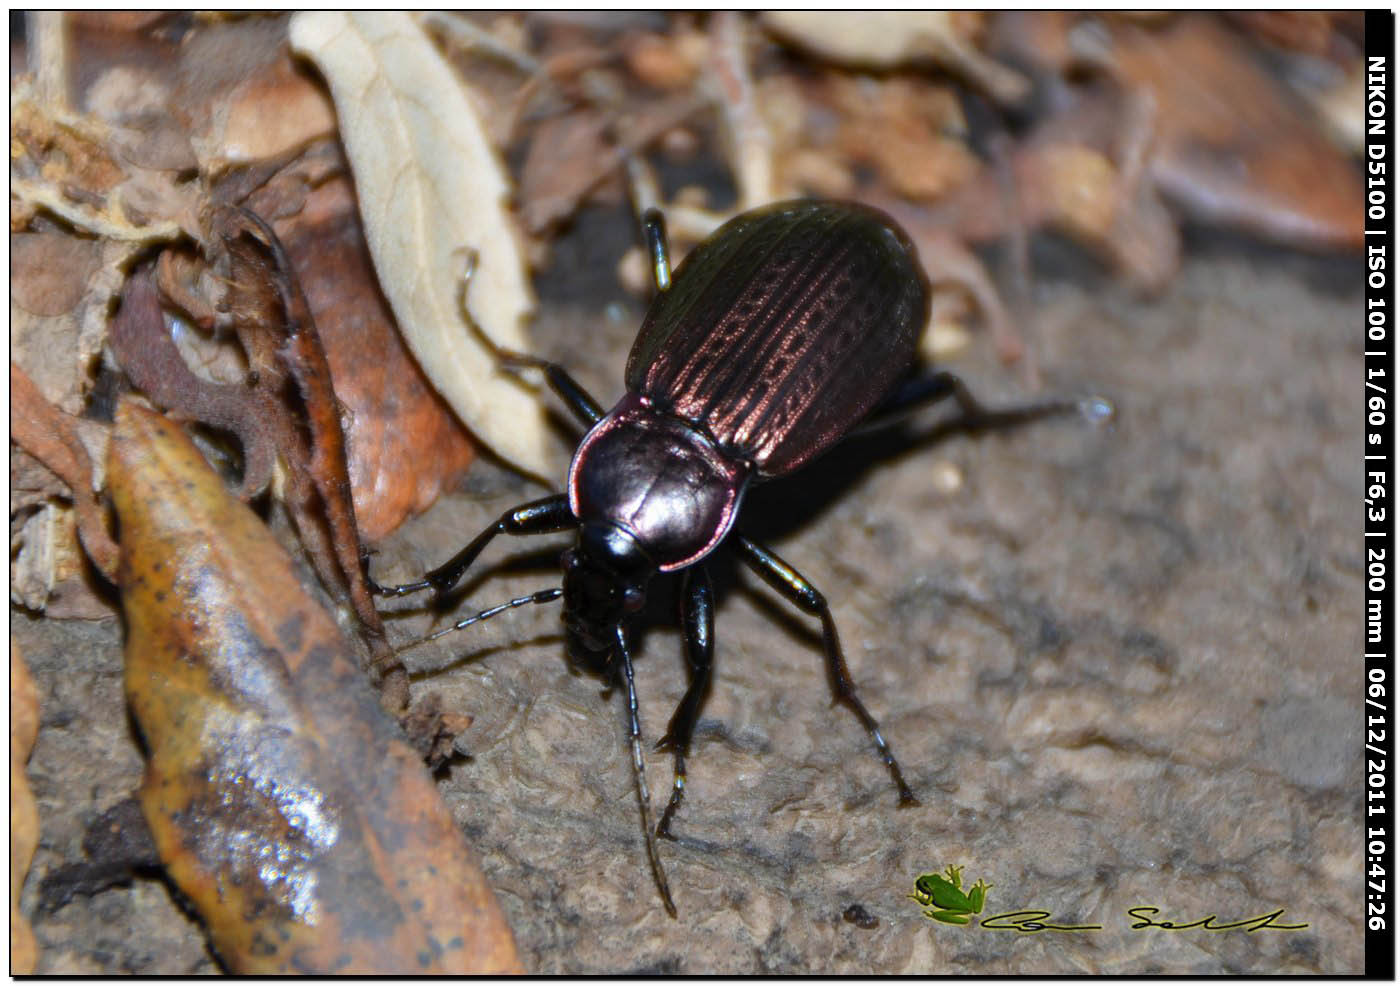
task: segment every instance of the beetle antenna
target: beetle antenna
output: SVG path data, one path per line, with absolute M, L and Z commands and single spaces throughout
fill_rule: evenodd
M 644 770 L 638 705 L 634 683 L 632 663 L 623 628 L 620 623 L 616 628 L 616 637 L 627 689 L 631 751 L 646 847 L 654 878 L 665 908 L 670 917 L 674 919 L 678 917 L 665 874 L 660 861 L 654 836 L 650 807 L 650 798 Z
M 563 593 L 562 587 L 554 587 L 513 599 L 481 611 L 450 626 L 439 630 L 398 648 L 401 651 L 441 637 L 497 615 L 507 610 L 531 604 L 549 603 L 559 599 Z

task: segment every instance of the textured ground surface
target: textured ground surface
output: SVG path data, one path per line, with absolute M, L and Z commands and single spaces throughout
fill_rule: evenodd
M 743 525 L 804 571 L 831 598 L 854 676 L 924 804 L 896 811 L 894 791 L 854 717 L 830 706 L 817 636 L 749 575 L 719 562 L 717 680 L 698 730 L 677 844 L 662 846 L 681 919 L 663 914 L 644 860 L 617 696 L 601 702 L 597 682 L 567 673 L 555 611 L 520 611 L 416 653 L 419 689 L 436 689 L 477 720 L 463 738 L 473 756 L 452 766 L 442 789 L 499 892 L 528 967 L 540 972 L 1356 973 L 1362 970 L 1360 691 L 1360 282 L 1356 266 L 1216 242 L 1194 244 L 1190 263 L 1165 297 L 1143 303 L 1080 264 L 1040 265 L 1038 342 L 1049 392 L 1105 392 L 1121 412 L 1111 431 L 1068 420 L 980 439 L 957 436 L 903 453 L 879 440 L 829 455 L 795 481 L 762 489 Z M 141 760 L 121 698 L 118 626 L 17 620 L 12 627 L 40 686 L 44 723 L 30 768 L 44 825 L 35 875 L 77 855 L 83 823 L 135 787 Z M 42 972 L 214 971 L 201 934 L 159 881 L 144 880 L 36 917 Z M 613 257 L 598 242 L 631 235 L 615 216 L 574 234 L 578 254 L 559 253 L 538 331 L 540 351 L 565 359 L 605 404 L 619 396 L 621 362 L 639 317 L 628 301 L 604 311 Z M 508 506 L 543 492 L 484 466 L 468 486 L 382 547 L 375 569 L 400 576 L 438 560 Z M 984 914 L 1039 907 L 1063 924 L 1102 924 L 1102 931 L 1027 935 L 930 923 L 907 897 L 916 876 L 954 863 L 994 885 Z M 660 585 L 637 671 L 646 734 L 658 738 L 684 684 L 668 589 Z M 1128 907 L 1161 907 L 1160 920 L 1240 919 L 1284 907 L 1298 931 L 1133 930 Z M 471 585 L 468 598 L 482 606 L 551 583 L 548 568 L 523 564 Z M 978 347 L 955 367 L 989 399 L 1014 399 L 1020 384 Z M 667 757 L 647 760 L 656 800 L 670 779 Z M 852 903 L 880 920 L 869 931 L 841 919 Z M 490 557 L 549 561 L 516 542 Z M 403 637 L 426 625 L 414 616 L 396 625 Z

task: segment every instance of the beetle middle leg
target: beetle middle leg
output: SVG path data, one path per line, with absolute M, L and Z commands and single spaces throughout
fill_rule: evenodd
M 824 596 L 803 576 L 771 551 L 741 535 L 736 535 L 734 541 L 742 560 L 774 588 L 800 609 L 819 618 L 822 624 L 823 643 L 835 701 L 844 704 L 854 712 L 869 733 L 898 790 L 900 806 L 917 805 L 918 801 L 904 780 L 898 764 L 880 730 L 878 723 L 857 697 L 854 683 L 847 669 L 835 624 Z
M 656 750 L 672 750 L 674 761 L 674 785 L 671 797 L 657 827 L 656 834 L 661 838 L 674 839 L 670 831 L 670 823 L 684 796 L 686 776 L 685 762 L 700 709 L 711 681 L 713 650 L 713 596 L 709 577 L 702 565 L 685 570 L 681 593 L 681 621 L 689 682 L 685 693 L 672 716 L 666 733 L 656 746 Z
M 587 427 L 597 424 L 604 416 L 605 412 L 595 399 L 578 383 L 563 365 L 540 358 L 507 350 L 497 349 L 496 356 L 505 367 L 529 367 L 541 370 L 550 386 L 580 422 Z

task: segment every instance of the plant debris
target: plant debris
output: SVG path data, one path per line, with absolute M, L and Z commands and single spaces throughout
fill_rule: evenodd
M 521 322 L 533 307 L 533 298 L 506 205 L 509 186 L 467 93 L 425 33 L 406 14 L 310 12 L 296 15 L 291 22 L 292 47 L 317 62 L 336 99 L 341 135 L 354 171 L 366 236 L 383 288 L 405 337 L 423 369 L 470 429 L 503 459 L 540 477 L 558 471 L 548 452 L 542 405 L 510 375 L 498 372 L 492 349 L 469 330 L 462 308 L 496 348 L 518 351 L 528 349 Z M 462 301 L 462 281 L 473 256 L 471 283 Z
M 38 950 L 31 924 L 20 910 L 21 893 L 39 838 L 39 815 L 33 792 L 25 773 L 25 767 L 36 741 L 40 724 L 38 692 L 20 650 L 12 639 L 10 653 L 10 855 L 10 974 L 27 975 L 34 972 Z

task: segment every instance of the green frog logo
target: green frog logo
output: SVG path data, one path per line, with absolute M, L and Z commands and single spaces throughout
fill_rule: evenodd
M 918 877 L 915 882 L 915 892 L 907 896 L 924 907 L 924 916 L 940 922 L 958 925 L 969 925 L 972 916 L 982 912 L 985 904 L 987 892 L 993 885 L 986 883 L 980 879 L 965 893 L 962 886 L 961 872 L 963 868 L 949 864 L 944 875 L 925 874 Z

